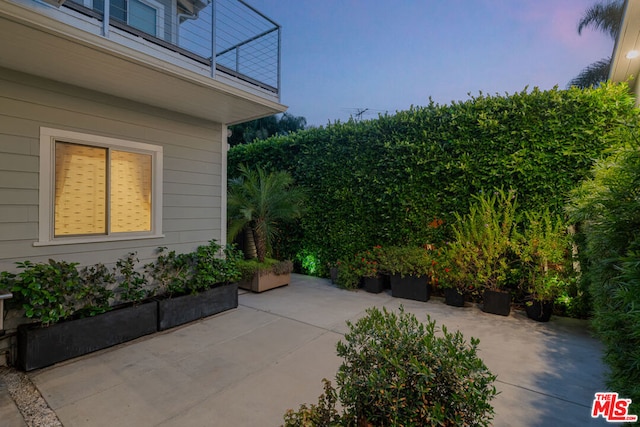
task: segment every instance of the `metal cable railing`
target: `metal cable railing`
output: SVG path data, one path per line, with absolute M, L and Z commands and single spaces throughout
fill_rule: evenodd
M 177 0 L 176 6 L 169 0 L 67 0 L 65 5 L 101 20 L 107 10 L 110 18 L 102 33 L 108 37 L 109 27 L 113 26 L 134 34 L 200 62 L 212 66 L 212 77 L 218 72 L 222 72 L 270 91 L 279 95 L 280 81 L 281 27 L 263 14 L 242 0 Z

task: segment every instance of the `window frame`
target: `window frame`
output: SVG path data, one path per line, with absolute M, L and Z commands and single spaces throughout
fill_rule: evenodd
M 165 35 L 164 22 L 165 14 L 164 5 L 156 0 L 133 0 L 134 1 L 138 1 L 143 4 L 155 10 L 156 20 L 156 29 L 155 34 L 151 34 L 152 36 L 165 40 Z M 130 5 L 128 4 L 131 0 L 127 0 L 127 14 L 126 12 L 127 20 L 127 25 L 137 29 L 146 33 L 145 31 L 135 26 L 130 23 L 131 19 Z
M 162 189 L 163 153 L 162 146 L 108 137 L 50 128 L 40 127 L 39 221 L 39 240 L 34 242 L 34 246 L 60 245 L 68 244 L 90 243 L 157 238 L 162 238 Z M 152 162 L 151 179 L 152 190 L 151 213 L 151 230 L 144 232 L 120 232 L 114 233 L 108 230 L 106 235 L 68 236 L 55 236 L 54 208 L 55 204 L 55 141 L 72 143 L 151 155 Z

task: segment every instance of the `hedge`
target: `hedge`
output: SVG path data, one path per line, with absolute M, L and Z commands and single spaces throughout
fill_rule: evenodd
M 624 84 L 606 84 L 596 89 L 526 90 L 510 95 L 479 95 L 462 102 L 440 105 L 430 101 L 428 105 L 381 116 L 373 120 L 340 122 L 233 148 L 228 153 L 229 176 L 235 176 L 238 164 L 260 165 L 268 169 L 290 171 L 296 182 L 311 192 L 309 211 L 302 221 L 295 245 L 290 244 L 286 251 L 312 253 L 326 266 L 375 245 L 387 245 L 440 243 L 450 237 L 446 225 L 454 220 L 454 212 L 467 212 L 472 195 L 501 188 L 517 190 L 521 211 L 549 208 L 553 212 L 561 213 L 569 191 L 588 175 L 589 170 L 605 148 L 617 143 L 623 123 L 637 121 L 633 98 Z

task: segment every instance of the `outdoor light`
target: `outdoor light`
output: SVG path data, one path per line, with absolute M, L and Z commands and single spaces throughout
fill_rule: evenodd
M 633 59 L 639 56 L 640 54 L 640 52 L 637 50 L 631 50 L 626 54 L 626 58 L 629 59 Z

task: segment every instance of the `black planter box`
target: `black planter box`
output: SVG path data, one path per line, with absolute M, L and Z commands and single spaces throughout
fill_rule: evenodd
M 549 322 L 553 309 L 554 303 L 546 301 L 544 302 L 534 300 L 526 303 L 525 308 L 526 313 L 529 318 L 536 321 L 543 322 Z
M 138 305 L 115 309 L 111 311 L 91 317 L 61 322 L 45 327 L 32 324 L 18 326 L 18 349 L 17 366 L 22 370 L 27 371 L 48 366 L 56 363 L 132 340 L 157 331 L 158 302 L 154 301 Z
M 491 290 L 485 290 L 483 296 L 483 304 L 482 311 L 488 313 L 506 316 L 510 315 L 511 299 L 511 294 L 508 292 L 495 291 Z
M 381 293 L 384 289 L 384 278 L 381 276 L 374 277 L 363 277 L 363 287 L 367 292 L 372 293 Z
M 464 295 L 458 289 L 454 288 L 444 288 L 445 303 L 450 306 L 460 307 L 464 307 L 465 301 Z
M 390 280 L 391 288 L 393 297 L 422 301 L 428 301 L 430 297 L 430 288 L 428 282 L 428 276 L 425 275 L 421 276 L 408 276 L 402 277 L 398 273 L 390 276 Z
M 238 283 L 219 286 L 197 294 L 182 296 L 158 301 L 158 330 L 162 331 L 167 329 L 238 307 Z

